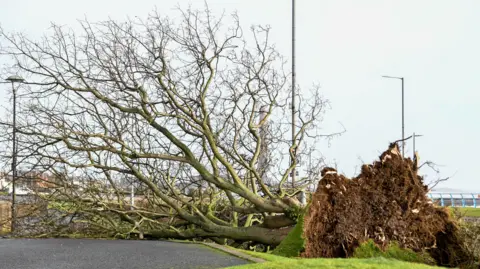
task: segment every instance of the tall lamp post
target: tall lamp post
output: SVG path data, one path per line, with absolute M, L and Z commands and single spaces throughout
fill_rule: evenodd
M 402 157 L 405 157 L 404 150 L 405 152 L 405 135 L 404 131 L 405 127 L 404 122 L 404 78 L 402 77 L 384 76 L 381 77 L 385 78 L 396 79 L 400 79 L 402 84 Z
M 296 126 L 296 104 L 295 106 L 296 100 L 296 93 L 295 89 L 296 85 L 296 69 L 295 60 L 296 62 L 295 53 L 295 39 L 296 35 L 295 22 L 296 22 L 295 15 L 295 6 L 296 8 L 295 0 L 292 0 L 292 89 L 291 93 L 292 101 L 291 99 L 292 105 L 291 104 L 292 114 L 292 126 L 291 130 L 292 134 L 292 146 L 296 144 L 295 138 L 296 132 L 295 128 Z M 292 188 L 296 187 L 295 186 L 296 170 L 294 166 L 291 172 L 292 180 Z M 293 147 L 293 154 L 292 152 L 291 164 L 293 165 L 296 160 L 297 156 L 297 149 Z
M 16 131 L 16 92 L 15 83 L 21 83 L 25 80 L 23 78 L 17 75 L 7 77 L 6 81 L 11 82 L 13 95 L 13 122 L 12 155 L 12 193 L 11 214 L 12 218 L 11 219 L 11 230 L 12 234 L 15 230 L 16 216 L 16 209 L 15 205 L 16 201 L 16 192 L 15 192 L 17 172 L 17 154 Z

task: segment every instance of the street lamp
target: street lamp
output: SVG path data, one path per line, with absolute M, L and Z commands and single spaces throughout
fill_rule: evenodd
M 404 157 L 405 142 L 404 129 L 404 78 L 402 77 L 384 76 L 381 77 L 385 78 L 396 79 L 400 79 L 402 83 L 402 157 Z
M 292 142 L 292 146 L 296 144 L 295 138 L 296 132 L 295 128 L 296 122 L 296 104 L 295 106 L 296 100 L 296 88 L 295 90 L 296 84 L 296 54 L 295 56 L 296 49 L 295 45 L 296 37 L 296 16 L 295 18 L 296 10 L 296 4 L 295 0 L 292 0 L 292 85 L 291 96 L 292 100 L 291 106 L 292 112 L 291 110 L 292 124 L 291 128 Z M 292 188 L 296 187 L 295 186 L 296 170 L 294 166 L 291 172 L 292 182 Z M 297 156 L 297 150 L 295 147 L 291 159 L 291 164 L 295 163 Z
M 11 82 L 13 95 L 13 136 L 12 141 L 13 145 L 12 154 L 12 193 L 11 216 L 12 216 L 11 223 L 11 232 L 13 233 L 15 230 L 16 215 L 15 200 L 16 200 L 15 187 L 17 172 L 16 165 L 17 167 L 17 159 L 16 161 L 17 156 L 16 133 L 16 94 L 15 83 L 21 83 L 25 80 L 23 78 L 17 75 L 7 77 L 6 81 Z

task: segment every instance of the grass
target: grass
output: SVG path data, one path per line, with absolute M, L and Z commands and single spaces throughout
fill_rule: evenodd
M 404 249 L 400 247 L 397 243 L 391 242 L 383 252 L 372 240 L 368 240 L 355 249 L 353 257 L 358 258 L 372 258 L 381 257 L 389 259 L 393 259 L 408 262 L 413 262 L 427 264 L 435 264 L 435 260 L 426 252 L 420 253 L 415 252 L 410 249 Z
M 48 204 L 48 209 L 55 209 L 66 212 L 71 213 L 75 212 L 76 206 L 74 203 L 68 202 L 58 202 L 50 201 Z
M 480 207 L 478 208 L 464 207 L 466 208 L 461 207 L 457 207 L 457 208 L 451 210 L 458 210 L 459 213 L 464 216 L 469 217 L 480 217 Z
M 389 268 L 398 269 L 402 268 L 415 269 L 429 269 L 440 268 L 418 263 L 414 263 L 396 260 L 391 258 L 377 257 L 363 259 L 359 258 L 341 259 L 331 259 L 321 258 L 313 259 L 289 258 L 266 253 L 235 249 L 245 253 L 251 256 L 266 260 L 268 262 L 255 264 L 248 264 L 239 266 L 227 267 L 231 269 L 277 269 L 289 269 L 312 268 L 342 268 L 365 269 Z
M 255 257 L 271 262 L 287 262 L 293 260 L 290 258 L 288 258 L 272 254 L 261 252 L 247 251 L 249 250 L 234 249 L 236 250 L 244 253 L 251 256 Z
M 247 251 L 248 254 L 267 260 L 268 262 L 263 263 L 240 265 L 242 266 L 227 267 L 233 269 L 288 269 L 314 268 L 342 268 L 365 269 L 381 269 L 385 268 L 398 269 L 402 268 L 415 269 L 433 269 L 439 267 L 435 267 L 421 264 L 411 263 L 390 259 L 382 258 L 382 257 L 366 259 L 358 259 L 354 258 L 350 259 L 326 259 L 322 258 L 314 259 L 287 258 L 265 253 L 252 253 Z

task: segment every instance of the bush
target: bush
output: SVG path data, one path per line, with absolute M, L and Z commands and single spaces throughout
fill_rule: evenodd
M 380 249 L 374 242 L 374 241 L 370 239 L 359 246 L 355 249 L 353 257 L 356 258 L 368 258 L 381 257 L 398 260 L 410 262 L 427 264 L 434 265 L 435 261 L 427 252 L 418 253 L 410 249 L 404 249 L 399 246 L 396 242 L 392 242 L 387 246 L 385 250 Z
M 461 221 L 460 226 L 459 233 L 464 245 L 465 249 L 475 258 L 477 263 L 480 259 L 480 223 L 476 222 L 465 222 Z

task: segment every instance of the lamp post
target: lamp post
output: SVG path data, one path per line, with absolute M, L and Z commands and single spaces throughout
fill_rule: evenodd
M 405 155 L 404 153 L 405 149 L 405 145 L 404 124 L 404 78 L 402 77 L 383 76 L 381 76 L 384 78 L 396 79 L 400 79 L 402 83 L 402 157 L 406 156 Z
M 13 95 L 13 120 L 12 155 L 12 193 L 11 214 L 12 218 L 11 219 L 11 230 L 12 234 L 15 230 L 16 216 L 16 210 L 15 206 L 16 194 L 15 189 L 16 185 L 17 169 L 17 154 L 16 131 L 16 94 L 15 83 L 21 83 L 25 80 L 23 78 L 17 75 L 7 77 L 6 81 L 11 82 Z
M 295 0 L 292 0 L 292 90 L 291 94 L 292 100 L 291 99 L 292 105 L 291 104 L 292 114 L 292 126 L 291 130 L 292 134 L 292 147 L 296 144 L 295 138 L 296 132 L 295 128 L 296 122 L 296 104 L 295 106 L 296 100 L 296 94 L 295 89 L 296 85 L 296 69 L 295 60 L 296 62 L 295 53 L 295 39 L 296 35 L 295 22 L 296 22 L 295 17 L 295 6 L 296 8 Z M 296 187 L 295 186 L 296 170 L 294 166 L 291 172 L 292 180 L 292 188 Z M 293 151 L 291 159 L 292 166 L 296 160 L 297 153 L 297 149 L 293 147 Z

